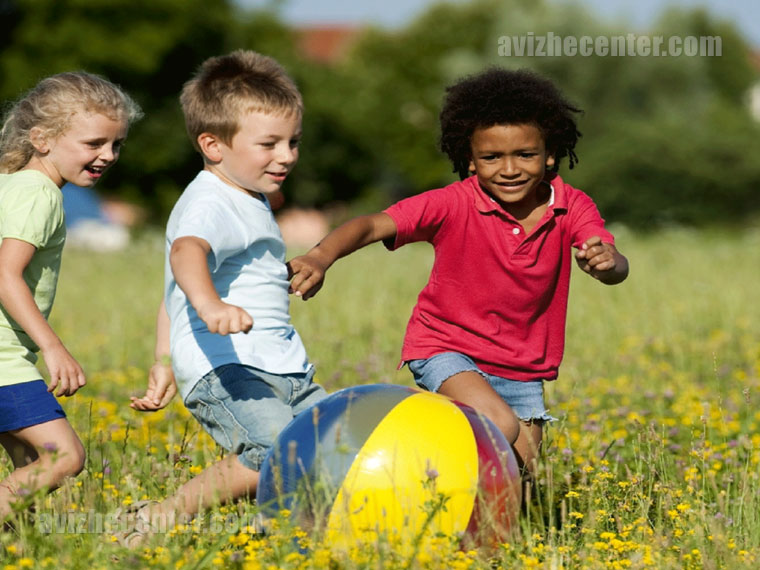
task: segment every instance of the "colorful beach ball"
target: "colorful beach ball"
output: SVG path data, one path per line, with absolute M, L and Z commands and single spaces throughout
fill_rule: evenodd
M 517 516 L 521 498 L 520 474 L 512 449 L 496 426 L 471 408 L 442 395 L 403 386 L 380 384 L 350 388 L 338 391 L 295 418 L 280 435 L 266 457 L 260 473 L 257 501 L 265 518 L 290 517 L 292 523 L 307 532 L 318 532 L 333 545 L 347 548 L 361 541 L 384 539 L 409 544 L 425 537 L 445 535 L 478 544 L 506 540 Z

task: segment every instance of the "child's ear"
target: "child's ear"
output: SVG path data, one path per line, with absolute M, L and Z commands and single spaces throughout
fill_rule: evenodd
M 546 158 L 546 162 L 545 163 L 547 168 L 552 168 L 555 164 L 555 158 L 553 154 L 549 154 Z
M 35 126 L 30 129 L 29 134 L 29 138 L 31 143 L 35 150 L 41 154 L 45 154 L 49 152 L 50 149 L 48 141 L 48 138 L 43 130 L 39 127 Z
M 200 149 L 204 156 L 209 160 L 216 163 L 222 161 L 222 154 L 220 146 L 221 142 L 216 135 L 207 132 L 203 132 L 197 138 L 197 142 Z
M 468 170 L 471 175 L 476 173 L 476 169 L 475 164 L 472 158 L 471 157 L 469 162 L 468 169 Z

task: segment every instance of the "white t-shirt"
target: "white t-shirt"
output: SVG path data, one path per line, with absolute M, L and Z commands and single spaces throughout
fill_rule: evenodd
M 185 190 L 174 207 L 167 224 L 165 257 L 165 301 L 171 324 L 170 337 L 173 368 L 183 400 L 201 377 L 221 365 L 233 363 L 248 365 L 276 374 L 303 373 L 311 368 L 301 339 L 290 321 L 287 270 L 285 263 L 285 246 L 268 202 L 257 199 L 226 184 L 209 171 L 201 171 Z M 225 335 L 210 333 L 174 279 L 169 262 L 169 255 L 173 241 L 185 236 L 194 236 L 207 241 L 211 248 L 208 258 L 208 265 L 215 288 L 224 302 L 242 307 L 252 316 L 254 323 L 250 332 Z

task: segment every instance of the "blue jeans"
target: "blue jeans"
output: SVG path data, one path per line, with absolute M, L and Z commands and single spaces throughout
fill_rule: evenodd
M 516 381 L 489 374 L 481 371 L 473 360 L 467 356 L 457 352 L 443 352 L 435 355 L 427 359 L 413 360 L 407 363 L 417 385 L 432 392 L 438 392 L 444 381 L 456 374 L 467 371 L 472 371 L 480 374 L 508 405 L 513 410 L 520 420 L 527 421 L 557 421 L 547 411 L 544 401 L 543 381 Z
M 185 406 L 218 444 L 238 456 L 241 463 L 252 470 L 259 471 L 265 455 L 279 434 L 294 417 L 326 396 L 326 391 L 319 385 L 313 382 L 314 369 L 301 374 L 273 374 L 248 366 L 237 364 L 229 364 L 218 367 L 201 378 L 185 399 Z

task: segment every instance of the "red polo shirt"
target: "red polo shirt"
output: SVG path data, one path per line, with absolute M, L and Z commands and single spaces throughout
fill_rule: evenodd
M 429 281 L 420 294 L 407 328 L 402 351 L 402 361 L 427 358 L 442 352 L 460 352 L 472 358 L 484 372 L 515 380 L 556 379 L 564 349 L 567 303 L 573 251 L 587 239 L 598 234 L 605 242 L 614 243 L 614 238 L 604 227 L 604 222 L 590 196 L 564 183 L 558 175 L 552 180 L 553 198 L 543 217 L 528 236 L 517 221 L 483 191 L 474 177 L 400 201 L 384 211 L 395 221 L 397 231 L 394 243 L 386 245 L 392 250 L 411 242 L 428 241 L 434 246 L 435 258 Z

